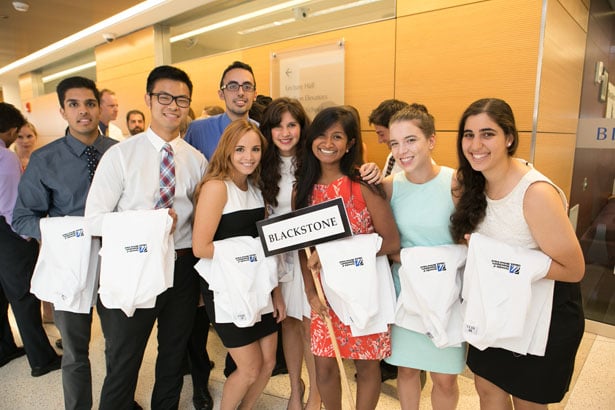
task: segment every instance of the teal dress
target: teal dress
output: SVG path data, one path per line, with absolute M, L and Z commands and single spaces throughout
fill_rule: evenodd
M 454 209 L 451 191 L 451 181 L 454 173 L 453 169 L 442 166 L 438 175 L 424 184 L 414 184 L 407 180 L 404 171 L 394 175 L 392 195 L 390 203 L 401 238 L 401 247 L 446 245 L 453 243 L 449 228 L 450 216 Z M 465 367 L 466 348 L 465 344 L 460 347 L 437 348 L 427 336 L 398 326 L 393 325 L 391 336 L 392 354 L 384 361 L 393 365 L 448 374 L 460 374 Z M 399 263 L 394 263 L 392 268 L 396 294 L 400 294 Z

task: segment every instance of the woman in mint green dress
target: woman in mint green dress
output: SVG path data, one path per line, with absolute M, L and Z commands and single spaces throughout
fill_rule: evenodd
M 434 117 L 421 104 L 413 104 L 393 115 L 390 124 L 390 149 L 396 161 L 405 171 L 390 176 L 383 182 L 400 235 L 402 248 L 417 246 L 433 246 L 454 244 L 449 229 L 451 214 L 454 210 L 456 200 L 451 193 L 456 184 L 455 170 L 435 164 L 430 155 L 436 143 Z M 430 371 L 433 384 L 431 396 L 433 409 L 455 409 L 459 396 L 457 376 L 465 367 L 466 345 L 440 349 L 425 335 L 394 325 L 392 325 L 392 355 L 384 361 L 398 367 L 397 387 L 402 409 L 418 409 L 421 392 L 420 379 L 420 370 Z M 393 262 L 393 275 L 397 296 L 401 292 L 398 272 L 400 265 L 400 255 L 390 255 Z

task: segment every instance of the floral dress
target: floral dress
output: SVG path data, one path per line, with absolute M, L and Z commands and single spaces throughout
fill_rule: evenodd
M 374 229 L 371 217 L 361 191 L 360 183 L 353 182 L 345 175 L 328 185 L 315 184 L 311 196 L 310 205 L 316 204 L 339 197 L 343 199 L 353 234 L 364 234 L 373 233 Z M 342 358 L 365 360 L 379 360 L 389 356 L 391 352 L 390 331 L 358 337 L 352 336 L 350 327 L 343 324 L 331 307 L 327 304 Z M 334 351 L 326 324 L 313 310 L 311 316 L 311 350 L 314 355 L 322 357 L 335 357 Z

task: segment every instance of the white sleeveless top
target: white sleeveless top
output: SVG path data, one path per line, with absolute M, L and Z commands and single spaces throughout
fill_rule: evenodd
M 530 185 L 536 182 L 543 181 L 552 185 L 559 193 L 565 208 L 567 208 L 567 200 L 561 189 L 545 176 L 533 168 L 525 174 L 511 192 L 503 198 L 498 200 L 492 200 L 486 196 L 487 203 L 486 214 L 484 219 L 477 228 L 477 232 L 487 236 L 507 243 L 513 245 L 534 249 L 538 248 L 525 219 L 523 211 L 523 202 L 525 194 Z

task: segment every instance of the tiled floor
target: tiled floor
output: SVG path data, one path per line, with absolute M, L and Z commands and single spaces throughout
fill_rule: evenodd
M 577 358 L 577 365 L 570 392 L 562 403 L 550 406 L 550 409 L 581 410 L 610 410 L 615 408 L 615 339 L 598 336 L 592 333 L 585 333 Z M 38 378 L 31 378 L 26 358 L 21 357 L 0 368 L 0 409 L 20 410 L 33 409 L 63 409 L 63 403 L 61 383 L 61 372 L 57 371 Z M 104 340 L 102 336 L 99 323 L 95 314 L 91 349 L 91 357 L 93 373 L 94 409 L 98 406 L 98 396 L 104 375 Z M 156 349 L 154 331 L 146 352 L 141 370 L 135 399 L 145 408 L 149 408 Z M 257 409 L 268 410 L 285 409 L 289 392 L 289 383 L 286 375 L 279 375 L 272 378 L 258 404 Z M 216 364 L 210 380 L 210 389 L 215 401 L 215 407 L 217 410 L 225 378 L 222 373 L 224 349 L 216 336 L 213 332 L 210 336 L 209 352 Z M 474 390 L 471 373 L 467 371 L 459 377 L 460 397 L 458 409 L 463 410 L 479 409 L 478 398 Z M 383 384 L 378 409 L 399 409 L 395 381 L 388 381 Z M 185 376 L 179 409 L 192 409 L 191 398 L 192 389 L 190 376 Z M 431 409 L 429 398 L 431 383 L 429 379 L 421 397 L 421 409 Z M 52 325 L 46 325 L 49 337 L 53 342 L 58 336 L 58 330 Z M 351 388 L 355 388 L 353 377 L 354 371 L 352 363 L 347 363 L 347 373 L 350 378 Z

